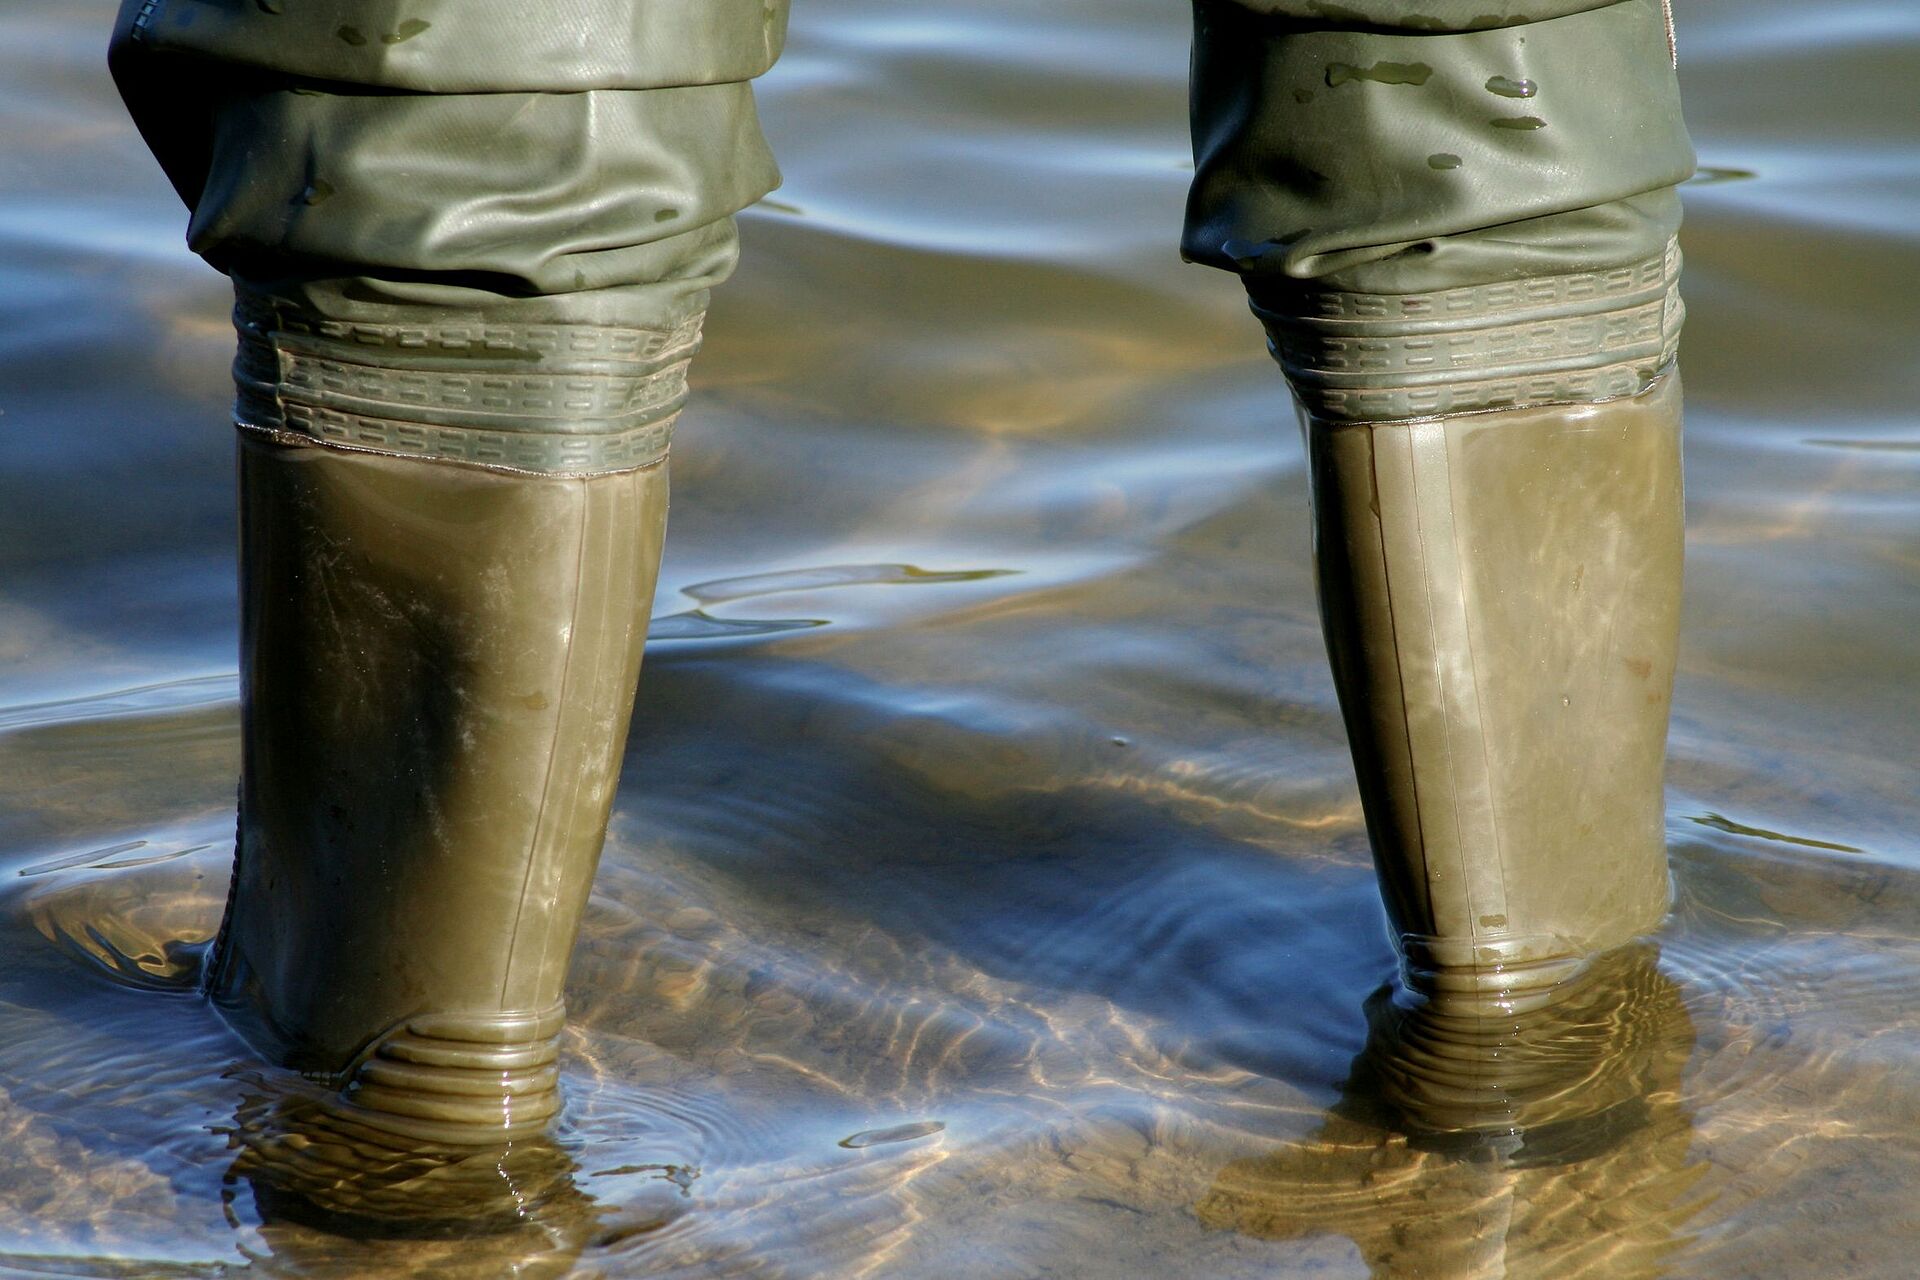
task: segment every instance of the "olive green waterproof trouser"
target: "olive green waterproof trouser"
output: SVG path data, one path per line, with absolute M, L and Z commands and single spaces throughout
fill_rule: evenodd
M 1678 574 L 1677 386 L 1667 378 L 1679 330 L 1676 185 L 1691 172 L 1661 0 L 1197 0 L 1192 84 L 1195 173 L 1183 246 L 1188 258 L 1238 272 L 1311 425 L 1323 610 L 1390 914 L 1407 952 L 1425 969 L 1523 968 L 1624 938 L 1657 918 L 1658 776 Z M 586 488 L 549 501 L 416 477 L 472 468 L 544 478 L 619 476 L 663 462 L 710 289 L 734 267 L 733 214 L 776 185 L 748 86 L 780 52 L 785 0 L 571 0 L 537 7 L 491 0 L 124 0 L 110 61 L 133 116 L 192 213 L 188 242 L 236 285 L 236 421 L 248 436 L 249 518 L 260 566 L 308 563 L 278 530 L 298 526 L 315 556 L 351 543 L 420 600 L 419 566 L 380 541 L 406 483 L 423 486 L 421 547 L 452 537 L 468 501 L 547 531 L 557 510 L 599 511 Z M 310 1069 L 330 1070 L 415 1013 L 378 1087 L 409 1089 L 434 1058 L 534 1062 L 534 1049 L 445 1049 L 558 1027 L 548 995 L 511 1000 L 453 1029 L 434 1020 L 442 965 L 399 966 L 417 987 L 344 1014 L 337 981 L 289 976 L 300 964 L 324 967 L 335 902 L 296 946 L 299 909 L 257 930 L 283 972 L 250 974 L 261 1039 Z M 339 616 L 337 650 L 273 656 L 308 639 L 303 618 L 342 599 L 304 583 L 302 599 L 249 605 L 249 643 L 278 681 L 314 672 L 298 698 L 310 719 L 359 657 Z M 321 778 L 248 799 L 285 838 L 334 801 Z M 396 851 L 348 817 L 328 818 L 330 849 L 358 874 L 385 875 Z M 543 992 L 563 960 L 585 884 L 571 872 L 538 967 Z M 1615 876 L 1600 834 L 1616 799 L 1631 810 L 1632 867 Z M 434 898 L 433 876 L 367 890 L 395 920 Z M 608 517 L 655 539 L 664 481 Z M 1564 580 L 1576 584 L 1543 625 L 1498 614 L 1503 602 L 1551 597 Z M 578 540 L 530 542 L 530 576 L 582 560 Z M 268 694 L 248 702 L 249 741 L 288 743 Z M 280 871 L 249 873 L 245 813 L 237 900 L 285 891 Z M 515 875 L 509 933 L 549 882 L 536 865 Z M 1581 673 L 1625 663 L 1652 712 Z M 1567 715 L 1630 728 L 1593 738 L 1535 706 L 1546 686 Z M 606 633 L 608 671 L 637 662 L 636 637 Z M 566 826 L 575 862 L 598 845 L 591 814 Z M 1565 784 L 1590 746 L 1603 753 L 1589 794 Z M 621 700 L 612 692 L 588 719 L 610 741 Z M 1565 639 L 1597 629 L 1621 634 L 1592 652 Z M 623 598 L 643 608 L 652 580 L 643 565 Z M 434 581 L 443 598 L 484 600 L 485 591 Z M 244 952 L 246 921 L 230 916 L 227 953 Z M 425 471 L 385 473 L 378 455 L 417 460 Z M 1522 758 L 1497 760 L 1503 723 Z M 1553 833 L 1558 805 L 1575 836 Z
M 1295 390 L 1313 414 L 1342 420 L 1378 421 L 1532 403 L 1591 402 L 1644 390 L 1673 357 L 1681 321 L 1674 240 L 1681 216 L 1676 186 L 1693 172 L 1694 156 L 1681 121 L 1669 23 L 1659 0 L 1365 0 L 1337 7 L 1312 0 L 1196 0 L 1192 95 L 1196 168 L 1182 248 L 1189 259 L 1239 272 Z
M 538 7 L 479 0 L 353 0 L 321 6 L 282 0 L 124 0 L 111 62 L 134 116 L 192 212 L 189 244 L 236 281 L 243 348 L 238 373 L 242 422 L 372 448 L 563 471 L 617 470 L 659 450 L 684 388 L 675 374 L 711 288 L 735 261 L 730 216 L 777 184 L 747 83 L 773 63 L 785 32 L 785 0 L 578 0 Z M 1196 170 L 1183 245 L 1188 258 L 1241 273 L 1294 385 L 1314 412 L 1367 421 L 1512 403 L 1595 400 L 1644 386 L 1672 354 L 1680 317 L 1670 248 L 1693 156 L 1680 121 L 1667 14 L 1658 0 L 1197 0 L 1192 89 Z M 1437 290 L 1449 292 L 1444 315 L 1387 313 Z

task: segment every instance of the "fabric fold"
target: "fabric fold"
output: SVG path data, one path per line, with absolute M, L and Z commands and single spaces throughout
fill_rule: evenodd
M 1541 3 L 1337 6 L 1282 0 L 1197 0 L 1192 99 L 1195 169 L 1182 244 L 1186 258 L 1240 274 L 1274 351 L 1307 409 L 1325 420 L 1379 420 L 1543 403 L 1592 401 L 1644 391 L 1673 357 L 1680 325 L 1677 185 L 1692 173 L 1695 159 L 1681 119 L 1666 10 L 1659 0 Z
M 127 0 L 109 60 L 124 98 L 190 210 L 189 246 L 236 282 L 236 420 L 266 433 L 332 445 L 540 472 L 585 473 L 648 465 L 665 453 L 711 288 L 730 275 L 738 255 L 732 216 L 778 185 L 778 171 L 762 137 L 749 82 L 776 56 L 785 28 L 785 0 L 584 0 L 513 8 L 486 0 L 355 0 L 322 8 L 268 0 Z

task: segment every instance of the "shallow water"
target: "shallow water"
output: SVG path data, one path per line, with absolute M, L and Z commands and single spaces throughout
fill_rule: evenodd
M 1588 1025 L 1627 1101 L 1607 1125 L 1522 1149 L 1407 1139 L 1381 1120 L 1369 1033 L 1391 965 L 1309 587 L 1302 457 L 1283 390 L 1232 280 L 1176 260 L 1185 180 L 1185 13 L 1172 0 L 805 0 L 761 103 L 788 185 L 744 220 L 745 266 L 718 298 L 676 454 L 674 527 L 620 803 L 569 996 L 564 1126 L 494 1165 L 452 1168 L 339 1129 L 183 993 L 225 891 L 237 746 L 225 284 L 181 248 L 182 213 L 119 110 L 102 69 L 107 0 L 13 0 L 0 32 L 0 745 L 0 1274 L 79 1276 L 296 1275 L 1566 1277 L 1912 1276 L 1920 1235 L 1920 855 L 1914 738 L 1919 621 L 1920 13 L 1902 0 L 1811 6 L 1780 0 L 1682 8 L 1681 63 L 1705 176 L 1687 192 L 1689 584 L 1669 783 L 1675 914 L 1625 976 L 1637 1029 Z M 340 1151 L 382 1171 L 333 1217 L 303 1211 L 282 1190 L 324 1188 Z M 395 1228 L 381 1206 L 434 1199 L 492 1209 L 457 1231 Z

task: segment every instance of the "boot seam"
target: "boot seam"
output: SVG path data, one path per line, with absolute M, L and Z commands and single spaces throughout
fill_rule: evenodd
M 1400 705 L 1400 731 L 1406 752 L 1414 815 L 1414 829 L 1418 837 L 1421 874 L 1420 886 L 1427 920 L 1431 922 L 1435 917 L 1429 843 L 1420 816 L 1420 779 L 1413 765 L 1415 757 L 1402 642 L 1402 630 L 1393 587 L 1395 576 L 1385 533 L 1379 489 L 1379 455 L 1376 438 L 1369 432 L 1368 449 L 1375 533 L 1380 545 L 1381 574 L 1385 588 L 1384 604 L 1391 635 L 1396 682 Z
M 579 492 L 577 528 L 574 539 L 573 583 L 568 618 L 567 638 L 560 665 L 560 675 L 548 759 L 529 840 L 521 887 L 516 904 L 506 960 L 503 966 L 498 1000 L 504 1004 L 514 979 L 516 963 L 521 953 L 523 938 L 522 924 L 535 870 L 535 865 L 551 812 L 550 804 L 570 702 L 570 694 L 577 680 L 574 660 L 588 560 L 586 549 L 591 504 L 585 481 L 577 481 Z

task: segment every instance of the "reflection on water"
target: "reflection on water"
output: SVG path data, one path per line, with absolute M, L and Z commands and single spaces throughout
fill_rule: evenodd
M 1392 969 L 1307 577 L 1303 466 L 1280 386 L 1233 281 L 1176 261 L 1185 167 L 1185 14 L 1162 0 L 960 0 L 909 12 L 880 0 L 809 0 L 761 100 L 790 187 L 746 219 L 743 273 L 719 294 L 676 453 L 674 532 L 613 834 L 578 955 L 562 1064 L 567 1114 L 550 1141 L 492 1153 L 408 1149 L 265 1075 L 187 988 L 222 909 L 237 757 L 225 287 L 185 255 L 176 203 L 125 123 L 100 67 L 108 0 L 17 0 L 0 18 L 9 166 L 0 176 L 0 1042 L 0 1273 L 71 1276 L 641 1275 L 702 1277 L 1911 1276 L 1920 1145 L 1920 877 L 1912 703 L 1919 610 L 1915 211 L 1920 23 L 1894 0 L 1819 11 L 1782 0 L 1685 13 L 1682 63 L 1697 142 L 1718 180 L 1688 186 L 1689 595 L 1668 813 L 1679 902 L 1658 942 L 1598 968 L 1539 1021 L 1462 1025 L 1379 994 Z
M 1346 1235 L 1378 1277 L 1581 1276 L 1662 1277 L 1687 1242 L 1686 1225 L 1706 1204 L 1707 1164 L 1692 1154 L 1693 1130 L 1682 1077 L 1696 1039 L 1679 989 L 1657 966 L 1657 949 L 1643 944 L 1604 957 L 1557 993 L 1552 1004 L 1509 1018 L 1396 1001 L 1393 987 L 1384 987 L 1368 1000 L 1369 1038 L 1342 1086 L 1342 1096 L 1315 1134 L 1271 1153 L 1228 1163 L 1195 1210 L 1207 1224 L 1276 1240 L 1329 1232 Z
M 1540 1004 L 1501 1016 L 1490 1016 L 1476 1000 L 1454 1009 L 1448 997 L 1419 997 L 1385 987 L 1368 1000 L 1369 1039 L 1345 1089 L 1353 1097 L 1376 1094 L 1415 1139 L 1440 1144 L 1461 1136 L 1470 1150 L 1490 1135 L 1504 1155 L 1536 1164 L 1571 1159 L 1584 1145 L 1606 1146 L 1608 1135 L 1642 1117 L 1652 1094 L 1661 1093 L 1670 1104 L 1695 1038 L 1677 988 L 1657 967 L 1658 952 L 1642 943 L 1597 958 Z
M 889 584 L 900 585 L 973 582 L 1018 571 L 1004 570 L 929 571 L 909 565 L 883 564 L 875 565 L 838 565 L 819 568 L 746 575 L 684 586 L 680 593 L 699 602 L 699 607 L 654 618 L 648 635 L 652 641 L 750 637 L 828 625 L 829 618 L 750 618 L 716 617 L 707 606 L 753 598 L 812 591 L 830 587 Z
M 222 1196 L 231 1225 L 250 1240 L 240 1252 L 276 1275 L 335 1271 L 357 1251 L 361 1265 L 419 1274 L 481 1278 L 564 1276 L 604 1227 L 596 1204 L 576 1185 L 576 1166 L 567 1152 L 547 1140 L 523 1141 L 498 1150 L 449 1148 L 402 1140 L 360 1123 L 327 1098 L 286 1092 L 286 1083 L 250 1076 L 231 1125 L 223 1130 L 237 1153 L 222 1180 Z M 633 1230 L 658 1230 L 680 1210 L 674 1195 L 656 1195 L 653 1219 Z

